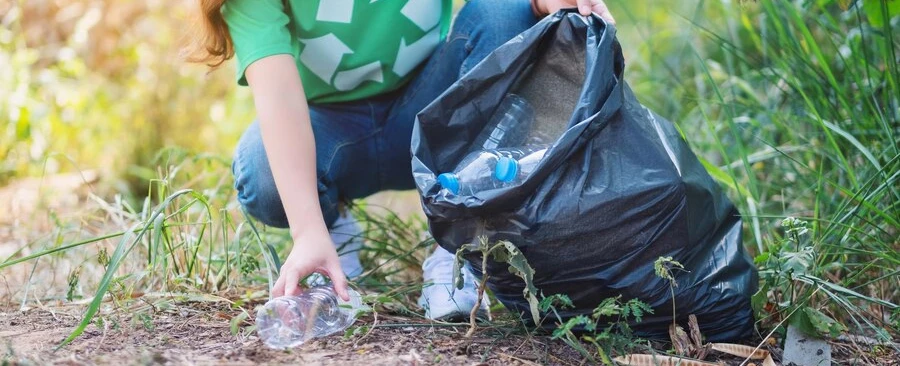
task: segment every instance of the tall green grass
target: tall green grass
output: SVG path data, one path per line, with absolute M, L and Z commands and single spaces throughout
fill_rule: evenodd
M 171 300 L 187 294 L 205 293 L 222 294 L 243 292 L 256 288 L 268 290 L 263 286 L 278 268 L 275 245 L 284 248 L 284 243 L 270 239 L 267 232 L 257 230 L 253 223 L 245 219 L 235 205 L 226 161 L 212 156 L 189 154 L 177 149 L 162 151 L 155 160 L 158 170 L 158 177 L 149 181 L 149 191 L 137 207 L 127 200 L 106 201 L 97 209 L 118 217 L 114 221 L 122 227 L 104 235 L 64 243 L 53 238 L 34 242 L 0 263 L 0 270 L 27 261 L 33 261 L 37 267 L 39 260 L 61 258 L 80 263 L 70 274 L 70 286 L 88 283 L 87 294 L 74 287 L 69 289 L 68 301 L 84 296 L 87 303 L 83 321 L 63 343 L 69 343 L 90 324 L 95 315 L 114 310 L 121 302 L 155 293 L 160 297 Z M 89 277 L 78 278 L 83 266 L 98 267 L 102 275 L 96 283 Z M 47 299 L 26 297 L 21 302 L 43 302 Z M 32 280 L 39 283 L 46 279 L 38 277 Z M 109 222 L 99 224 L 109 227 Z
M 0 258 L 0 271 L 25 262 L 40 266 L 42 260 L 63 258 L 67 261 L 82 263 L 70 269 L 67 301 L 80 301 L 87 305 L 82 321 L 60 346 L 71 342 L 95 320 L 120 308 L 129 308 L 132 299 L 160 298 L 162 302 L 192 299 L 196 301 L 226 301 L 243 312 L 238 322 L 246 320 L 251 309 L 243 308 L 250 302 L 266 299 L 280 267 L 280 258 L 285 258 L 292 245 L 288 230 L 264 227 L 245 214 L 235 200 L 227 161 L 210 155 L 189 153 L 180 149 L 164 149 L 154 159 L 157 177 L 149 180 L 149 191 L 138 205 L 122 199 L 102 203 L 102 210 L 118 217 L 115 221 L 121 228 L 103 235 L 66 242 L 55 237 L 38 240 L 20 249 L 9 258 Z M 356 282 L 380 294 L 377 299 L 378 307 L 411 315 L 418 314 L 413 306 L 421 288 L 420 263 L 430 252 L 435 242 L 426 235 L 426 224 L 417 216 L 402 218 L 389 209 L 359 202 L 349 209 L 362 223 L 366 247 L 359 253 L 367 271 Z M 81 276 L 81 269 L 86 266 L 101 273 L 98 281 Z M 42 303 L 50 299 L 29 297 L 26 292 L 20 302 Z M 90 288 L 85 294 L 74 286 Z M 33 282 L 43 281 L 40 272 Z M 200 294 L 222 295 L 209 297 Z
M 771 327 L 799 307 L 807 307 L 840 320 L 855 332 L 897 333 L 896 313 L 900 297 L 898 265 L 900 261 L 900 101 L 900 21 L 891 17 L 891 2 L 871 1 L 886 6 L 878 12 L 863 7 L 863 1 L 841 3 L 837 1 L 786 1 L 764 0 L 757 2 L 722 2 L 700 1 L 681 8 L 685 15 L 678 31 L 643 31 L 647 57 L 631 68 L 636 72 L 638 94 L 665 115 L 675 120 L 713 175 L 725 186 L 745 217 L 747 246 L 755 254 L 763 276 L 762 291 L 756 298 L 763 323 Z M 784 217 L 794 217 L 810 222 L 803 237 L 791 237 L 780 224 Z M 652 20 L 651 16 L 626 12 L 637 22 Z M 791 321 L 809 320 L 798 314 Z

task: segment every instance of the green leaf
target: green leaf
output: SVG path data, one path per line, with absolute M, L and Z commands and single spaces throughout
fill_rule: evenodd
M 74 299 L 77 288 L 79 283 L 79 279 L 80 273 L 82 266 L 78 265 L 70 274 L 68 278 L 68 288 L 66 296 L 66 301 L 71 301 Z
M 816 309 L 807 307 L 804 310 L 808 315 L 811 322 L 817 331 L 821 334 L 827 334 L 833 337 L 839 336 L 842 332 L 846 330 L 845 326 L 825 314 Z
M 813 276 L 805 275 L 795 276 L 795 279 L 802 282 L 815 285 L 820 286 L 827 292 L 834 292 L 842 294 L 845 296 L 853 297 L 880 305 L 892 309 L 900 309 L 898 305 L 888 301 L 864 295 L 860 293 L 837 284 L 832 283 Z
M 886 19 L 888 20 L 895 16 L 900 15 L 900 0 L 863 0 L 863 8 L 868 18 L 871 25 L 875 27 L 882 27 Z M 887 11 L 886 17 L 883 11 L 884 9 L 888 10 Z
M 763 252 L 755 257 L 754 260 L 754 264 L 760 265 L 766 263 L 769 259 L 771 255 L 769 252 Z
M 555 294 L 548 297 L 544 297 L 539 303 L 539 307 L 541 311 L 546 312 L 553 308 L 565 309 L 575 307 L 572 301 L 566 294 Z
M 537 297 L 538 291 L 533 282 L 534 272 L 533 268 L 529 265 L 523 253 L 510 242 L 506 241 L 501 241 L 509 256 L 507 263 L 509 264 L 509 271 L 514 274 L 523 279 L 526 285 L 523 294 L 527 301 L 529 302 L 531 314 L 535 324 L 539 324 L 540 320 L 539 303 Z
M 230 329 L 232 335 L 238 335 L 240 328 L 240 324 L 242 324 L 245 320 L 249 318 L 250 314 L 245 311 L 240 313 L 234 317 L 230 321 Z
M 799 275 L 807 273 L 811 268 L 815 262 L 815 253 L 812 247 L 806 247 L 798 252 L 785 252 L 781 253 L 781 270 L 786 273 L 791 273 L 795 275 Z
M 795 327 L 803 333 L 809 336 L 819 336 L 819 335 L 806 312 L 801 310 L 802 311 L 796 311 L 791 317 L 789 323 Z
M 677 287 L 677 283 L 674 277 L 673 270 L 683 270 L 684 266 L 679 262 L 675 260 L 670 256 L 666 256 L 664 257 L 660 257 L 654 262 L 654 266 L 655 272 L 657 276 L 670 282 L 673 287 Z
M 492 259 L 497 262 L 505 263 L 509 263 L 509 253 L 505 250 L 495 250 L 491 252 Z
M 591 320 L 587 317 L 583 315 L 580 315 L 575 317 L 571 318 L 565 323 L 561 325 L 556 329 L 554 331 L 552 335 L 552 339 L 558 339 L 566 335 L 571 333 L 572 329 L 580 325 L 592 324 Z
M 761 314 L 764 310 L 765 306 L 768 302 L 768 288 L 765 286 L 761 286 L 757 292 L 751 296 L 751 307 L 755 310 L 757 314 Z
M 809 307 L 803 307 L 792 316 L 790 323 L 807 336 L 818 337 L 828 336 L 835 337 L 839 336 L 847 328 L 827 315 L 816 309 Z
M 464 260 L 463 256 L 466 252 L 475 251 L 479 251 L 479 246 L 472 244 L 465 244 L 458 249 L 455 254 L 455 259 L 453 271 L 453 277 L 454 285 L 456 289 L 463 289 L 465 279 L 464 279 L 461 271 Z
M 634 318 L 636 322 L 641 322 L 644 314 L 653 314 L 654 312 L 651 306 L 644 302 L 637 299 L 632 299 L 625 303 L 625 309 L 629 309 L 632 317 Z
M 593 316 L 595 319 L 622 314 L 622 308 L 619 304 L 618 301 L 621 295 L 616 297 L 604 299 L 593 311 Z
M 698 159 L 713 179 L 714 179 L 719 183 L 738 193 L 743 197 L 752 197 L 752 196 L 745 186 L 736 184 L 736 180 L 731 175 L 721 168 L 709 162 L 701 156 L 697 156 Z

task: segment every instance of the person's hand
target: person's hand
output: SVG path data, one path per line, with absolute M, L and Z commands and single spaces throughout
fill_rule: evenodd
M 554 13 L 563 8 L 569 8 L 577 6 L 580 14 L 586 16 L 595 13 L 611 24 L 615 24 L 615 20 L 612 16 L 603 0 L 531 0 L 533 9 L 537 15 L 543 16 Z
M 347 291 L 347 280 L 342 270 L 336 250 L 326 230 L 322 232 L 313 232 L 300 236 L 295 237 L 293 248 L 283 264 L 280 271 L 279 277 L 272 290 L 272 297 L 287 296 L 295 296 L 300 295 L 299 280 L 314 272 L 327 276 L 331 279 L 336 293 L 345 301 L 349 301 L 350 297 Z

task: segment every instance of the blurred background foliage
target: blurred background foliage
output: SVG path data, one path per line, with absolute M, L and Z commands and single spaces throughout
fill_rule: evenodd
M 763 289 L 757 308 L 765 316 L 774 306 L 782 315 L 795 308 L 794 298 L 805 298 L 804 304 L 817 305 L 812 294 L 826 282 L 854 291 L 858 296 L 834 290 L 819 292 L 817 297 L 848 308 L 843 299 L 882 299 L 900 303 L 900 253 L 900 144 L 900 0 L 769 0 L 757 1 L 653 0 L 631 1 L 606 0 L 616 18 L 627 64 L 626 79 L 644 104 L 676 123 L 712 174 L 724 186 L 745 217 L 746 244 L 762 269 Z M 230 179 L 228 163 L 238 137 L 254 116 L 249 90 L 234 85 L 232 63 L 211 73 L 205 66 L 185 63 L 179 55 L 185 37 L 190 37 L 193 1 L 9 0 L 0 3 L 0 171 L 0 187 L 14 179 L 90 169 L 101 173 L 97 193 L 108 196 L 118 193 L 142 202 L 150 182 L 187 157 L 208 156 L 223 164 L 190 166 L 206 170 L 204 182 Z M 849 308 L 850 315 L 900 325 L 900 314 L 895 307 L 878 305 Z M 810 222 L 804 238 L 789 235 L 780 224 L 787 215 Z M 203 191 L 203 182 L 185 185 Z
M 161 148 L 171 146 L 228 157 L 242 130 L 253 118 L 252 101 L 247 90 L 233 84 L 231 64 L 211 73 L 205 66 L 186 63 L 179 55 L 186 36 L 191 37 L 192 0 L 127 2 L 104 0 L 12 0 L 0 4 L 0 66 L 0 123 L 0 185 L 12 178 L 83 169 L 98 169 L 117 190 L 130 190 L 154 175 L 148 171 Z M 751 152 L 760 140 L 776 146 L 783 142 L 758 134 L 777 130 L 764 122 L 789 104 L 784 90 L 769 74 L 794 65 L 770 65 L 761 37 L 769 37 L 775 30 L 766 28 L 766 15 L 755 1 L 647 0 L 638 2 L 608 1 L 616 17 L 628 64 L 627 78 L 644 103 L 681 125 L 699 151 L 713 165 L 736 163 L 736 154 L 710 147 L 708 143 L 723 139 L 721 146 L 741 146 Z M 813 40 L 831 42 L 837 53 L 817 62 L 852 61 L 864 43 L 859 32 L 852 28 L 858 15 L 849 9 L 853 1 L 805 0 L 792 2 L 803 11 L 829 10 L 824 16 L 845 18 L 832 29 L 814 29 Z M 739 118 L 740 133 L 725 133 L 727 117 Z M 833 116 L 838 124 L 849 116 Z M 898 7 L 896 1 L 887 1 L 889 7 Z M 868 65 L 875 70 L 885 65 Z
M 39 0 L 0 2 L 0 71 L 0 126 L 0 185 L 11 178 L 85 169 L 99 170 L 110 189 L 141 194 L 148 178 L 155 177 L 154 158 L 162 147 L 173 146 L 227 157 L 243 129 L 253 117 L 252 104 L 247 91 L 234 87 L 228 68 L 210 73 L 205 66 L 186 63 L 179 57 L 180 46 L 189 34 L 192 2 L 146 1 L 135 2 L 83 0 L 68 1 Z

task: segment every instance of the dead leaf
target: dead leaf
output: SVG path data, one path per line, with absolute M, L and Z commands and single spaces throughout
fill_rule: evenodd
M 622 356 L 614 358 L 614 361 L 622 365 L 631 366 L 705 366 L 720 366 L 725 364 L 723 363 L 715 363 L 692 359 L 672 356 L 655 355 L 645 354 L 629 354 L 631 355 Z
M 765 350 L 754 347 L 744 345 L 724 343 L 712 343 L 712 349 L 721 352 L 729 354 L 734 356 L 759 360 L 769 356 L 769 352 Z
M 713 350 L 729 354 L 735 356 L 749 359 L 762 360 L 762 366 L 777 366 L 768 351 L 754 347 L 743 345 L 723 343 L 713 343 L 711 346 Z

